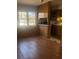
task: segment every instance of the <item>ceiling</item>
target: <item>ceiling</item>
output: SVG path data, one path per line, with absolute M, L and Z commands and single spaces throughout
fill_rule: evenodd
M 42 0 L 17 0 L 18 5 L 19 4 L 28 5 L 37 6 L 41 4 L 45 3 L 49 1 L 51 1 L 52 8 L 55 9 L 57 8 L 62 9 L 62 0 L 43 0 L 43 2 L 40 1 Z
M 17 2 L 18 4 L 25 4 L 25 5 L 35 5 L 36 6 L 42 4 L 42 3 L 48 2 L 48 1 L 51 1 L 51 0 L 44 0 L 44 2 L 41 2 L 41 0 L 17 0 Z M 53 1 L 53 0 L 52 1 Z

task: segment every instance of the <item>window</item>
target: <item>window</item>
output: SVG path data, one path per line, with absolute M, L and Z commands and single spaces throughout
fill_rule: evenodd
M 19 25 L 22 26 L 27 26 L 27 12 L 18 12 L 18 13 Z
M 29 18 L 29 25 L 35 25 L 35 13 L 33 12 L 29 12 L 28 15 L 29 15 L 28 20 Z
M 22 26 L 32 26 L 36 25 L 35 20 L 36 22 L 35 18 L 36 20 L 35 13 L 36 12 L 25 12 L 19 11 L 18 13 L 19 25 Z

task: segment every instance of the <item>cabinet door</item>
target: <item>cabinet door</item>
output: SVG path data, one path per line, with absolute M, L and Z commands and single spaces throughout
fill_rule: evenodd
M 42 36 L 48 36 L 48 26 L 41 26 L 40 28 L 40 32 Z

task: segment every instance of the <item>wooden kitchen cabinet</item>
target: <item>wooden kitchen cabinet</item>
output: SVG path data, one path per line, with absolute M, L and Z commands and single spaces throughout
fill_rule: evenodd
M 43 36 L 48 37 L 48 25 L 39 25 L 40 30 L 40 34 Z
M 57 38 L 61 40 L 62 36 L 62 26 L 60 25 L 52 25 L 51 28 L 51 34 L 52 36 Z
M 42 20 L 40 19 L 45 20 L 46 18 L 46 22 L 45 22 L 41 24 L 40 22 L 39 26 L 40 32 L 41 35 L 47 37 L 45 36 L 49 37 L 50 35 L 50 2 L 48 2 L 43 4 L 39 6 L 38 7 L 38 22 Z

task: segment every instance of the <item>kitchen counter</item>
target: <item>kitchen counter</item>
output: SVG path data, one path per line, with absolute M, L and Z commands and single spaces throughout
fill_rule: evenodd
M 55 25 L 62 26 L 62 23 L 59 23 L 51 22 L 51 25 Z
M 54 25 L 62 26 L 62 23 L 58 24 L 51 24 Z
M 48 26 L 48 24 L 37 24 L 40 26 Z

